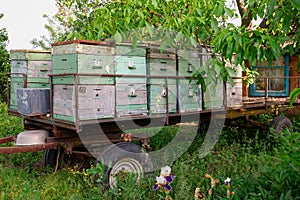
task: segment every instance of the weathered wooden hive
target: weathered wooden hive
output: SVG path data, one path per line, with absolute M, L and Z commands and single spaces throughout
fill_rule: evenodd
M 147 89 L 148 97 L 148 108 L 150 114 L 167 113 L 167 101 L 168 103 L 168 112 L 173 113 L 177 112 L 177 87 L 176 83 L 177 79 L 176 78 L 177 74 L 176 65 L 176 54 L 175 49 L 171 48 L 162 49 L 160 45 L 151 45 L 147 52 L 147 75 L 153 76 L 150 78 L 148 78 L 148 85 Z M 171 77 L 167 79 L 163 78 L 153 78 L 154 76 L 166 76 Z
M 53 43 L 52 53 L 53 73 L 52 82 L 53 86 L 53 117 L 59 119 L 70 121 L 94 119 L 103 118 L 110 118 L 115 116 L 115 78 L 111 76 L 104 77 L 99 74 L 115 74 L 115 48 L 113 44 L 89 41 L 69 41 L 71 42 Z
M 145 115 L 148 113 L 147 106 L 146 78 L 146 46 L 144 45 L 132 46 L 132 44 L 117 44 L 116 47 L 116 59 L 115 57 L 116 65 L 116 74 L 124 76 L 116 77 L 116 117 L 119 117 L 133 115 Z M 130 75 L 137 75 L 137 77 L 130 77 Z
M 203 100 L 204 106 L 203 104 L 204 110 L 212 110 L 222 108 L 224 108 L 224 87 L 223 82 L 221 79 L 221 78 L 216 77 L 217 83 L 215 86 L 214 84 L 212 89 L 209 85 L 203 93 Z M 205 64 L 211 57 L 211 55 L 205 48 L 201 48 L 199 49 L 200 57 L 200 64 L 201 66 Z
M 51 51 L 31 50 L 10 50 L 11 67 L 11 71 L 10 82 L 11 80 L 10 89 L 10 109 L 17 110 L 17 97 L 16 93 L 18 88 L 50 88 L 49 75 L 47 74 L 51 74 Z
M 201 111 L 202 109 L 202 92 L 201 85 L 197 85 L 195 81 L 190 81 L 190 78 L 180 78 L 178 82 L 178 104 L 179 112 L 186 112 Z M 201 62 L 199 51 L 200 46 L 199 48 L 195 49 L 178 50 L 177 53 L 178 57 L 178 75 L 182 77 L 191 77 L 200 67 L 200 60 Z

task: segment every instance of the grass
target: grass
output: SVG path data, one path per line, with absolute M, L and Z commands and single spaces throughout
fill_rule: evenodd
M 227 177 L 231 177 L 231 189 L 235 194 L 230 198 L 235 199 L 300 199 L 300 160 L 299 156 L 300 144 L 300 118 L 296 116 L 293 120 L 294 133 L 287 132 L 277 136 L 268 132 L 257 129 L 245 129 L 237 127 L 225 127 L 217 143 L 208 155 L 199 159 L 200 149 L 203 139 L 199 134 L 191 146 L 177 161 L 169 163 L 176 178 L 172 184 L 173 188 L 170 193 L 173 199 L 194 199 L 194 193 L 196 186 L 206 195 L 206 199 L 227 199 L 224 181 Z M 159 175 L 159 171 L 142 179 L 137 187 L 135 180 L 128 179 L 126 183 L 120 183 L 117 189 L 103 190 L 103 185 L 95 185 L 90 173 L 85 172 L 78 172 L 66 169 L 53 173 L 52 169 L 42 167 L 43 152 L 38 153 L 27 153 L 11 155 L 0 155 L 0 199 L 41 199 L 45 200 L 56 199 L 126 199 L 130 200 L 149 199 L 165 199 L 164 193 L 151 190 L 155 183 L 155 176 Z M 18 118 L 7 116 L 6 105 L 0 104 L 0 137 L 15 135 L 22 130 L 22 121 Z M 164 127 L 157 134 L 153 134 L 150 145 L 155 149 L 159 149 L 173 138 L 176 133 L 177 127 Z M 204 174 L 209 174 L 220 181 L 213 189 L 213 193 L 210 197 L 207 192 L 211 186 L 210 180 Z M 265 120 L 271 116 L 263 116 Z M 258 116 L 261 121 L 262 116 Z

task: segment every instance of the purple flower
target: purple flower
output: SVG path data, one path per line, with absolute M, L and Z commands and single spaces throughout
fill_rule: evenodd
M 228 176 L 227 179 L 223 182 L 225 182 L 225 185 L 229 185 L 230 184 L 230 180 L 231 180 Z
M 154 191 L 158 189 L 159 188 L 159 184 L 155 184 L 152 189 Z
M 172 188 L 169 184 L 165 184 L 163 185 L 166 190 L 170 191 Z
M 165 177 L 167 183 L 172 183 L 174 179 L 176 176 L 173 174 L 171 174 Z
M 161 172 L 160 176 L 157 176 L 156 179 L 156 183 L 153 187 L 152 189 L 153 191 L 157 190 L 164 187 L 165 191 L 169 191 L 173 188 L 170 185 L 174 180 L 176 176 L 173 174 L 171 174 L 171 168 L 168 166 L 164 166 L 166 167 L 161 168 Z

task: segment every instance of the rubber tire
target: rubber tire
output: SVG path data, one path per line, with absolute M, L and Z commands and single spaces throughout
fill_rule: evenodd
M 274 132 L 277 136 L 283 129 L 287 129 L 286 128 L 291 132 L 293 131 L 292 128 L 292 123 L 289 118 L 288 118 L 284 116 L 276 116 L 272 121 L 270 125 L 270 128 L 271 126 L 274 130 Z
M 44 165 L 45 167 L 49 167 L 53 168 L 55 167 L 57 162 L 58 150 L 56 149 L 48 149 L 44 151 Z
M 120 163 L 117 162 L 124 160 L 129 160 L 133 161 L 137 163 L 141 166 L 141 176 L 136 179 L 141 179 L 145 172 L 151 172 L 153 171 L 153 167 L 152 163 L 148 154 L 143 152 L 141 146 L 128 142 L 121 142 L 116 144 L 112 145 L 106 149 L 104 151 L 96 162 L 96 164 L 102 161 L 104 161 L 104 163 L 111 163 L 110 167 L 105 164 L 104 165 L 104 171 L 105 175 L 103 181 L 105 185 L 105 189 L 112 188 L 116 187 L 110 182 L 111 172 L 116 168 L 114 167 Z
M 47 167 L 55 168 L 57 164 L 58 149 L 49 149 L 44 151 L 44 166 Z M 75 166 L 73 166 L 67 165 L 66 161 L 63 156 L 70 156 L 66 154 L 65 155 L 63 147 L 60 150 L 60 155 L 58 169 L 67 168 L 71 168 Z M 89 167 L 88 163 L 89 164 L 86 160 L 81 160 L 83 161 L 79 162 L 78 161 L 79 165 L 78 167 L 76 162 L 74 165 L 76 165 L 76 168 L 73 168 L 79 171 L 84 170 L 82 169 L 87 168 Z M 71 156 L 70 158 L 72 159 Z
M 83 169 L 87 169 L 89 166 L 88 158 L 87 157 L 82 159 L 80 158 L 73 157 L 73 155 L 66 154 L 62 149 L 61 151 L 59 161 L 59 168 L 62 169 L 67 168 L 71 168 L 78 171 L 82 171 Z

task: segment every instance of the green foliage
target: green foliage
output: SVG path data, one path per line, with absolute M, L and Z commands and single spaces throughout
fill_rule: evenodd
M 212 48 L 207 50 L 213 53 L 212 59 L 205 64 L 195 76 L 205 87 L 215 88 L 217 82 L 216 77 L 233 84 L 232 76 L 227 64 L 241 65 L 243 70 L 259 61 L 266 61 L 271 62 L 286 54 L 292 55 L 299 52 L 300 31 L 298 29 L 300 14 L 296 1 L 283 0 L 283 1 L 270 0 L 238 1 L 237 5 L 241 6 L 239 10 L 242 17 L 242 27 L 227 23 L 229 18 L 236 17 L 237 13 L 225 6 L 226 0 L 191 1 L 185 0 L 178 1 L 174 0 L 160 0 L 144 0 L 140 1 L 134 0 L 122 1 L 124 0 L 111 1 L 89 0 L 55 0 L 59 11 L 52 18 L 45 16 L 48 20 L 46 27 L 50 33 L 50 38 L 42 36 L 40 40 L 34 38 L 33 44 L 47 49 L 51 48 L 50 43 L 55 42 L 76 39 L 94 40 L 101 41 L 107 39 L 111 39 L 119 42 L 123 40 L 138 41 L 146 41 L 150 38 L 170 45 L 174 43 L 183 44 L 190 47 L 200 45 Z M 265 19 L 267 25 L 263 28 L 250 26 L 252 20 L 259 17 Z M 252 79 L 245 79 L 248 85 Z M 165 34 L 169 31 L 173 34 Z
M 292 107 L 294 102 L 296 99 L 300 94 L 300 88 L 295 88 L 295 90 L 294 88 L 290 94 L 290 107 Z
M 8 36 L 7 32 L 5 28 L 0 27 L 0 102 L 2 102 L 6 101 L 6 91 L 7 93 L 6 84 L 6 73 L 9 72 L 10 72 L 9 55 L 8 51 L 6 49 L 7 44 L 8 40 Z M 0 21 L 3 16 L 4 15 L 0 13 Z
M 300 162 L 299 158 L 300 142 L 300 127 L 299 116 L 292 120 L 294 133 L 285 132 L 280 135 L 270 134 L 268 130 L 264 131 L 256 128 L 251 129 L 238 126 L 247 123 L 241 119 L 237 119 L 236 124 L 224 128 L 219 140 L 211 152 L 205 158 L 199 159 L 200 148 L 204 139 L 202 135 L 197 135 L 190 148 L 177 160 L 171 164 L 172 171 L 176 176 L 176 180 L 172 184 L 173 189 L 171 195 L 173 199 L 193 199 L 195 187 L 199 187 L 202 193 L 206 194 L 206 199 L 226 199 L 226 189 L 223 182 L 227 177 L 231 177 L 231 189 L 235 194 L 230 198 L 235 199 L 295 199 L 299 193 L 299 184 Z M 137 186 L 135 179 L 129 176 L 114 189 L 104 191 L 101 177 L 104 173 L 103 165 L 98 164 L 90 169 L 80 172 L 72 170 L 62 170 L 54 173 L 48 169 L 43 168 L 43 152 L 38 153 L 25 153 L 13 155 L 0 155 L 0 199 L 42 199 L 46 200 L 59 199 L 132 199 L 165 199 L 160 193 L 152 191 L 155 181 L 155 177 L 160 171 L 141 179 Z M 22 130 L 22 119 L 7 115 L 6 104 L 2 103 L 0 105 L 1 137 L 15 135 Z M 155 149 L 160 149 L 165 144 L 169 143 L 177 134 L 178 128 L 172 126 L 148 131 L 151 136 L 151 146 Z M 214 187 L 212 196 L 208 197 L 208 191 L 211 186 L 210 180 L 204 177 L 207 173 L 221 181 Z M 259 115 L 256 119 L 263 122 L 271 120 L 273 116 L 265 115 Z

